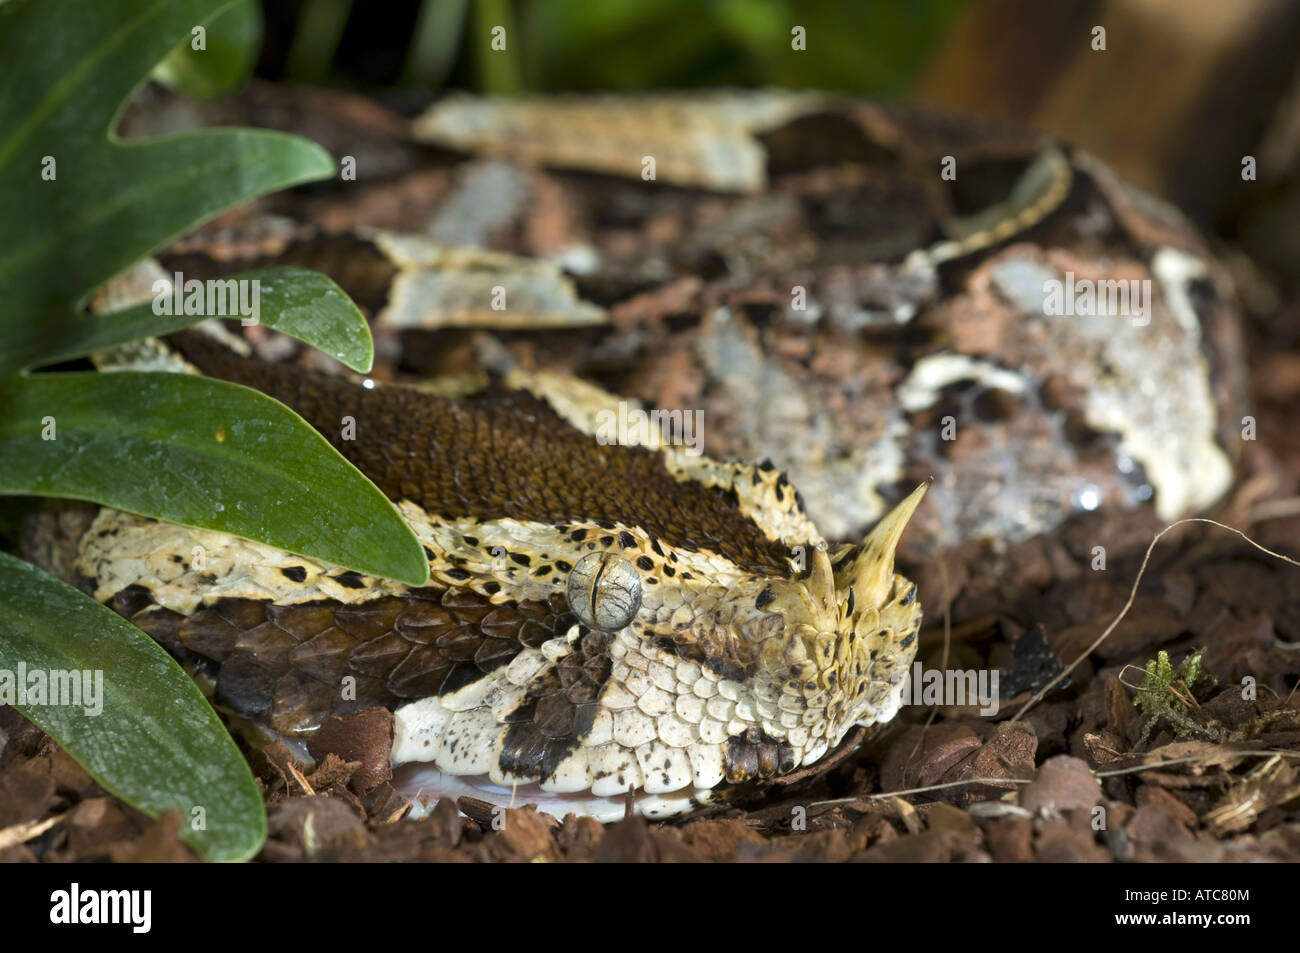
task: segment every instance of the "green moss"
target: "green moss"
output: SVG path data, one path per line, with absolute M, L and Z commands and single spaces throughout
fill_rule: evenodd
M 1178 737 L 1206 737 L 1214 734 L 1191 717 L 1190 709 L 1195 703 L 1193 692 L 1198 683 L 1210 679 L 1202 670 L 1202 651 L 1193 652 L 1175 668 L 1171 662 L 1167 651 L 1161 650 L 1155 659 L 1148 661 L 1144 668 L 1144 676 L 1134 699 L 1134 705 L 1144 713 L 1139 745 L 1145 743 L 1153 729 L 1160 723 L 1168 724 Z

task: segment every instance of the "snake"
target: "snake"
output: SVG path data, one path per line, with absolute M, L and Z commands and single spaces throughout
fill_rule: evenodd
M 155 638 L 198 677 L 231 720 L 296 744 L 330 721 L 381 709 L 391 713 L 389 756 L 400 791 L 426 806 L 443 795 L 616 821 L 630 810 L 654 819 L 678 815 L 822 764 L 855 726 L 882 725 L 898 714 L 923 615 L 916 583 L 895 571 L 895 555 L 928 484 L 893 492 L 893 507 L 876 510 L 824 491 L 807 503 L 781 465 L 714 458 L 672 441 L 611 440 L 598 421 L 622 400 L 589 380 L 515 365 L 454 394 L 394 381 L 351 378 L 295 363 L 260 360 L 210 332 L 188 331 L 168 338 L 175 366 L 259 389 L 295 410 L 386 495 L 419 539 L 429 560 L 430 582 L 421 588 L 346 570 L 248 540 L 102 508 L 72 535 L 74 581 Z M 890 280 L 920 291 L 902 325 L 936 293 L 938 269 L 965 273 L 976 256 L 994 252 L 1058 214 L 1076 188 L 1076 167 L 1104 185 L 1105 173 L 1051 146 L 1033 145 L 1035 159 L 1006 195 L 975 213 L 947 219 L 942 233 L 918 249 L 905 228 L 894 251 L 912 250 Z M 896 398 L 908 412 L 927 414 L 942 390 L 969 379 L 1016 382 L 1112 366 L 1104 345 L 1083 341 L 1062 353 L 1025 354 L 1025 372 L 949 350 L 916 359 Z M 405 280 L 404 301 L 419 287 L 408 256 L 388 265 L 414 242 L 359 234 L 331 238 L 342 272 L 369 263 L 367 294 L 380 301 Z M 866 130 L 928 162 L 954 134 L 945 126 L 893 126 L 862 106 L 853 114 Z M 474 281 L 491 280 L 502 259 L 439 251 L 436 262 L 467 261 Z M 1157 254 L 1170 237 L 1129 216 L 1124 225 Z M 1004 261 L 1007 295 L 1017 291 L 1032 260 Z M 737 184 L 696 177 L 688 165 L 677 171 L 685 185 L 729 189 Z M 631 144 L 591 168 L 624 172 Z M 705 283 L 695 310 L 727 305 Z M 570 150 L 555 161 L 580 167 L 591 155 Z M 609 118 L 627 112 L 620 102 L 595 125 L 609 139 Z M 856 539 L 842 541 L 868 514 L 875 525 Z M 510 125 L 503 149 L 530 134 Z M 1096 395 L 1116 390 L 1097 372 Z M 1097 400 L 1097 427 L 1112 404 Z
M 381 707 L 393 712 L 392 762 L 424 796 L 452 793 L 610 820 L 631 809 L 648 817 L 669 817 L 710 802 L 718 789 L 776 778 L 817 762 L 855 726 L 888 721 L 899 709 L 923 614 L 916 585 L 894 569 L 895 547 L 927 487 L 920 485 L 858 543 L 830 546 L 806 515 L 797 489 L 770 463 L 719 462 L 661 440 L 651 446 L 598 439 L 595 420 L 612 395 L 555 381 L 497 382 L 480 392 L 449 399 L 401 384 L 377 384 L 243 357 L 202 332 L 172 337 L 191 369 L 261 390 L 298 412 L 393 501 L 429 556 L 430 582 L 420 588 L 335 567 L 233 536 L 102 508 L 76 544 L 75 571 L 92 592 L 208 679 L 218 707 L 291 740 L 311 734 L 327 719 Z M 355 420 L 359 439 L 344 439 L 343 420 Z

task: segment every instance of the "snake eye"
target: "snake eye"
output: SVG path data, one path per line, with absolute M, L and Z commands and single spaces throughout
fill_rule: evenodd
M 608 631 L 619 630 L 628 624 L 639 610 L 642 599 L 641 581 L 637 569 L 628 561 L 611 553 L 591 553 L 579 560 L 568 575 L 567 596 L 570 608 L 582 623 L 591 628 Z

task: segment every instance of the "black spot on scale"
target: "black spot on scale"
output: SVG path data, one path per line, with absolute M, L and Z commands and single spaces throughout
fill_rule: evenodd
M 585 702 L 574 697 L 572 684 L 566 691 L 563 680 L 555 670 L 544 675 L 530 687 L 530 695 L 503 718 L 509 726 L 503 739 L 499 763 L 503 772 L 516 777 L 542 781 L 550 779 L 581 742 L 592 731 L 600 706 L 594 700 L 609 674 L 606 668 L 595 676 Z
M 450 578 L 463 581 L 470 578 L 470 573 L 464 569 L 456 568 L 452 568 L 445 571 L 445 574 Z
M 704 660 L 703 665 L 716 675 L 722 678 L 734 681 L 744 681 L 748 676 L 746 669 L 733 660 L 724 658 L 711 657 Z M 758 670 L 755 664 L 754 671 Z
M 769 604 L 775 599 L 775 593 L 770 585 L 764 587 L 757 597 L 755 603 L 756 609 L 762 609 Z
M 757 486 L 761 484 L 761 478 L 757 469 L 752 473 L 752 485 Z
M 599 541 L 601 546 L 607 548 L 613 545 L 614 537 L 607 535 L 601 537 Z
M 468 535 L 463 535 L 462 538 L 466 544 L 472 547 L 476 547 L 479 545 L 479 541 L 476 537 Z
M 531 561 L 531 557 L 528 554 L 511 552 L 507 554 L 511 560 L 518 564 L 526 567 L 530 565 Z
M 333 577 L 339 584 L 347 588 L 356 589 L 365 588 L 365 583 L 362 578 L 360 573 L 350 570 L 339 573 Z
M 584 528 L 573 530 L 570 534 L 570 539 L 576 542 L 580 542 L 585 540 L 588 531 Z
M 528 697 L 512 710 L 504 714 L 501 719 L 505 724 L 514 725 L 530 724 L 535 718 L 538 701 L 537 697 Z
M 855 592 L 854 587 L 850 586 L 850 587 L 847 599 L 846 612 L 846 616 L 850 616 L 854 613 L 855 597 Z
M 908 591 L 899 601 L 899 605 L 908 606 L 912 604 L 915 599 L 917 587 L 914 582 Z
M 838 570 L 840 567 L 852 562 L 861 554 L 861 545 L 855 545 L 844 551 L 837 559 L 833 561 L 833 568 Z
M 495 581 L 489 581 L 484 583 L 483 590 L 489 594 L 495 594 L 501 590 L 500 584 Z
M 566 561 L 562 560 L 556 560 L 555 564 L 556 568 L 562 572 L 569 573 L 572 569 L 572 565 Z
M 575 705 L 574 734 L 578 740 L 585 740 L 591 733 L 601 708 L 600 703 L 593 702 Z
M 285 577 L 296 583 L 301 583 L 305 581 L 306 577 L 306 571 L 305 567 L 299 566 L 293 566 L 291 567 L 282 567 L 280 570 Z
M 550 565 L 542 565 L 532 572 L 532 576 L 537 577 L 543 577 L 547 575 L 551 572 L 552 568 Z
M 618 538 L 620 546 L 625 549 L 636 547 L 636 542 L 634 537 L 626 531 L 620 531 Z
M 759 471 L 770 472 L 776 469 L 770 458 L 765 458 L 758 466 Z
M 443 680 L 438 692 L 438 696 L 456 692 L 476 682 L 485 677 L 487 673 L 477 664 L 473 662 L 456 662 Z
M 600 528 L 610 530 L 614 528 L 615 524 L 609 520 L 601 519 L 594 519 L 592 522 Z
M 666 576 L 671 577 L 675 576 L 676 570 L 670 566 L 666 565 L 662 568 Z
M 183 558 L 180 554 L 173 554 L 171 557 L 171 561 L 174 563 L 178 563 L 182 562 Z
M 751 728 L 742 734 L 729 737 L 724 755 L 724 774 L 729 783 L 739 783 L 760 778 L 770 778 L 793 771 L 795 767 L 795 751 L 791 746 L 772 738 L 758 728 Z
M 658 540 L 651 534 L 650 541 L 652 550 L 661 557 L 664 557 L 664 552 L 660 545 Z
M 654 568 L 654 562 L 647 556 L 640 556 L 636 561 L 637 566 L 644 571 L 652 571 Z
M 912 645 L 916 638 L 916 633 L 912 632 L 900 642 L 900 647 L 907 648 Z

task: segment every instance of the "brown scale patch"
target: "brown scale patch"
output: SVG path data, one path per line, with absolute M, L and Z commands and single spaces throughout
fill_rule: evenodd
M 728 783 L 739 783 L 759 779 L 768 779 L 794 771 L 796 764 L 796 752 L 789 745 L 771 738 L 759 728 L 754 727 L 741 734 L 728 739 L 724 759 L 724 773 Z
M 709 635 L 699 639 L 690 629 L 655 636 L 654 643 L 657 648 L 677 658 L 699 664 L 720 677 L 736 681 L 744 681 L 758 672 L 758 661 L 744 650 L 743 644 L 731 638 L 720 638 Z
M 110 605 L 142 628 L 182 661 L 198 663 L 216 678 L 216 700 L 242 715 L 267 720 L 272 728 L 285 733 L 308 731 L 330 715 L 344 716 L 376 706 L 393 707 L 406 701 L 456 691 L 473 683 L 511 661 L 525 647 L 534 648 L 567 632 L 575 622 L 562 595 L 553 595 L 548 602 L 528 601 L 495 605 L 470 590 L 428 588 L 352 606 L 330 601 L 288 606 L 247 599 L 223 599 L 188 616 L 152 608 L 147 591 L 133 586 L 116 596 Z M 585 670 L 564 687 L 569 699 L 583 699 L 590 673 Z M 355 698 L 343 698 L 343 677 L 355 678 Z M 555 718 L 548 707 L 537 717 Z M 548 730 L 558 723 L 548 719 Z
M 608 635 L 584 629 L 572 652 L 529 684 L 526 698 L 506 720 L 511 726 L 507 731 L 499 760 L 503 770 L 518 777 L 545 780 L 551 777 L 560 765 L 591 731 L 599 708 L 598 697 L 610 675 L 610 661 L 607 651 Z
M 369 390 L 341 378 L 296 367 L 245 360 L 199 333 L 185 332 L 172 338 L 187 358 L 206 373 L 255 388 L 283 402 L 299 413 L 393 500 L 407 498 L 443 518 L 470 517 L 481 520 L 509 518 L 559 524 L 581 519 L 639 526 L 677 547 L 718 552 L 745 569 L 788 576 L 787 547 L 767 538 L 755 523 L 742 514 L 734 490 L 676 481 L 664 466 L 662 454 L 645 448 L 602 445 L 561 418 L 550 405 L 526 392 L 493 388 L 473 397 L 452 400 L 393 385 Z M 356 439 L 343 441 L 340 428 L 343 416 L 356 418 Z

